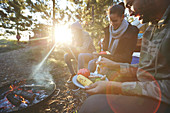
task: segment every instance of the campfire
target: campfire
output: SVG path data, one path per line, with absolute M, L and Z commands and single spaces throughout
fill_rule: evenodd
M 11 84 L 6 85 L 0 88 L 0 113 L 22 111 L 26 112 L 24 111 L 28 110 L 31 107 L 37 105 L 50 98 L 54 92 L 56 87 L 54 83 L 52 81 L 44 80 L 40 82 L 42 83 L 38 83 L 34 80 L 24 80 L 20 81 L 15 81 Z

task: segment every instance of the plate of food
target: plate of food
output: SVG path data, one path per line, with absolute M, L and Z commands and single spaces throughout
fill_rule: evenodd
M 81 89 L 85 89 L 85 86 L 89 86 L 89 85 L 98 81 L 109 81 L 106 76 L 106 75 L 97 74 L 93 73 L 89 73 L 91 74 L 87 77 L 81 74 L 76 75 L 72 78 L 72 82 L 78 87 L 83 88 Z

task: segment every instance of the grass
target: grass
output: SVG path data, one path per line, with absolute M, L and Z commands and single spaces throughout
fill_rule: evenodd
M 26 43 L 24 42 L 20 42 L 20 44 L 16 43 L 18 42 L 14 40 L 10 40 L 2 39 L 0 41 L 0 53 L 7 52 L 21 48 L 25 47 L 21 44 Z

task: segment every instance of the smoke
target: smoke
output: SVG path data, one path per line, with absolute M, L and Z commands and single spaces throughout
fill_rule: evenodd
M 34 66 L 33 65 L 32 72 L 31 76 L 32 74 L 31 78 L 33 78 L 38 84 L 45 85 L 46 87 L 47 83 L 47 80 L 52 82 L 53 81 L 52 74 L 51 76 L 50 72 L 52 68 L 49 66 L 48 65 L 46 62 L 47 59 L 56 46 L 56 45 L 55 43 L 51 49 L 44 58 L 38 65 Z
M 52 75 L 50 73 L 51 69 L 52 68 L 45 63 L 45 62 L 53 50 L 56 46 L 56 45 L 55 43 L 51 49 L 44 58 L 38 65 L 34 66 L 33 65 L 32 72 L 31 76 L 32 74 L 31 79 L 32 77 L 35 81 L 36 79 L 36 82 L 40 84 L 45 85 L 46 82 L 44 82 L 48 80 L 49 81 L 53 81 Z
M 50 72 L 52 68 L 50 66 L 46 65 L 41 65 L 41 62 L 39 65 L 33 66 L 32 71 L 31 78 L 35 80 L 37 83 L 38 84 L 44 85 L 48 85 L 46 84 L 47 82 L 48 81 L 53 81 L 53 78 L 51 74 L 50 73 Z

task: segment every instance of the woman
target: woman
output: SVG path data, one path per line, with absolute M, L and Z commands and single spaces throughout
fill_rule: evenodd
M 127 63 L 131 63 L 132 58 L 132 54 L 136 46 L 137 40 L 137 38 L 139 31 L 137 27 L 132 25 L 129 23 L 124 19 L 124 13 L 125 9 L 124 4 L 123 2 L 118 5 L 111 6 L 108 11 L 108 15 L 110 23 L 110 25 L 104 29 L 105 33 L 105 36 L 103 42 L 103 47 L 104 51 L 108 51 L 112 54 L 102 55 L 103 56 L 108 58 L 111 60 L 118 62 Z M 88 69 L 92 72 L 94 72 L 96 64 L 95 65 L 96 59 L 94 59 L 89 62 Z

